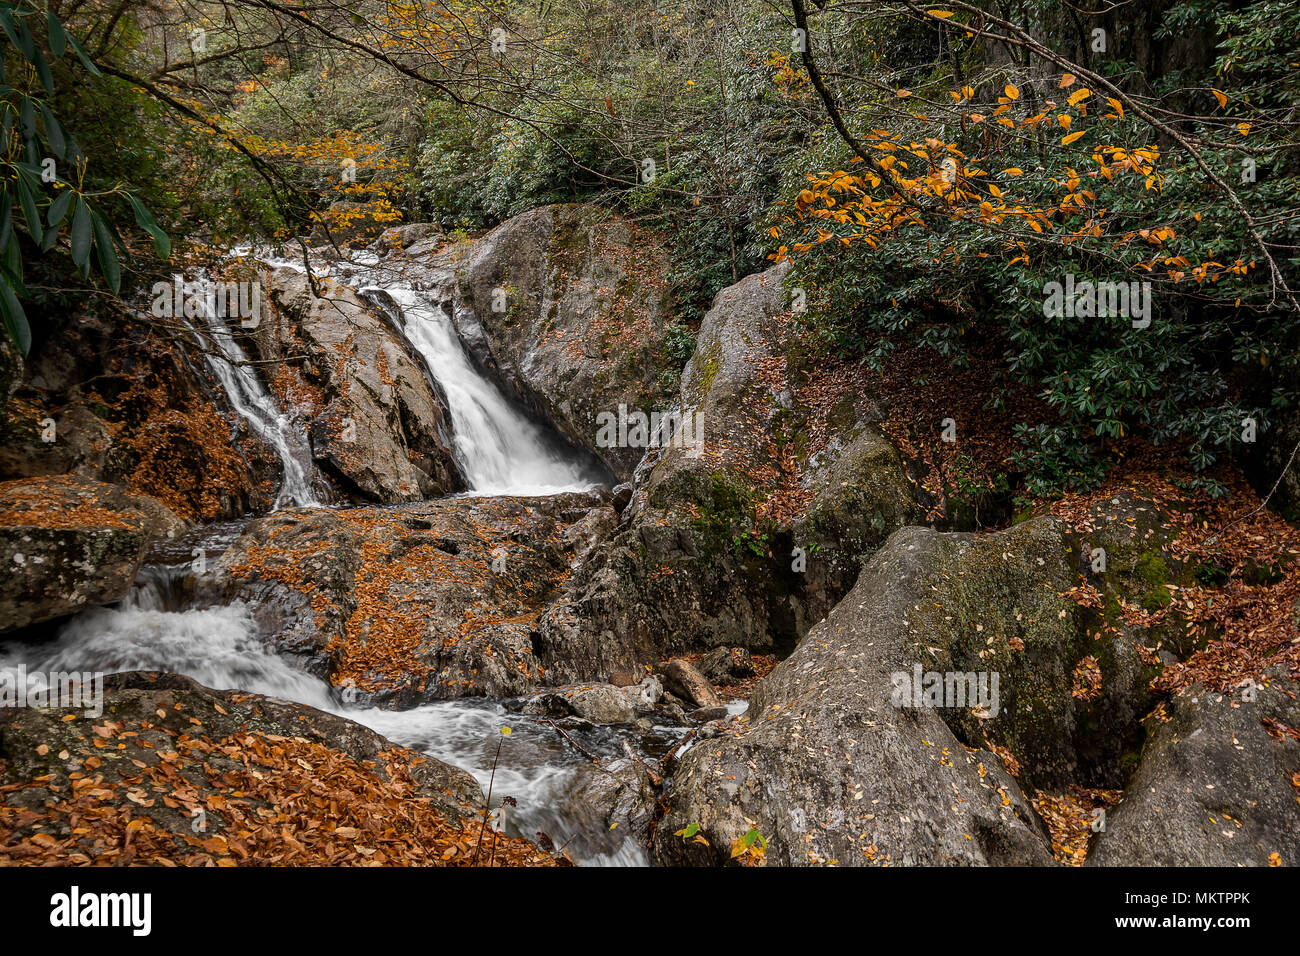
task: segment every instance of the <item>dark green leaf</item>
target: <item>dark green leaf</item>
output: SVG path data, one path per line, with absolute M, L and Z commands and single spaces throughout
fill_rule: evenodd
M 40 108 L 45 128 L 46 137 L 56 156 L 60 158 L 65 158 L 66 142 L 62 128 L 46 104 L 41 103 Z
M 41 243 L 44 233 L 39 212 L 36 203 L 36 198 L 25 177 L 20 176 L 17 181 L 17 187 L 20 204 L 32 238 L 37 244 Z
M 67 37 L 60 22 L 52 12 L 47 11 L 46 15 L 48 36 L 51 50 L 56 57 L 62 57 L 66 49 Z
M 78 196 L 76 204 L 71 232 L 71 252 L 73 261 L 84 273 L 88 272 L 89 258 L 91 246 L 93 228 L 90 211 L 84 200 Z
M 68 43 L 72 46 L 78 57 L 90 73 L 95 76 L 102 76 L 101 72 L 86 53 L 81 43 L 73 34 L 69 33 L 67 36 Z
M 51 204 L 47 214 L 47 223 L 53 229 L 57 229 L 65 216 L 72 201 L 76 195 L 75 190 L 67 189 L 58 194 Z
M 101 269 L 113 292 L 120 292 L 121 276 L 121 269 L 113 245 L 113 240 L 105 221 L 101 215 L 93 214 L 94 223 L 95 243 Z
M 127 194 L 128 199 L 132 207 L 137 224 L 154 238 L 156 252 L 160 258 L 169 258 L 171 249 L 169 237 L 156 223 L 146 207 L 133 195 Z
M 11 338 L 24 356 L 29 353 L 31 346 L 31 338 L 30 327 L 21 304 L 8 283 L 0 279 L 0 317 Z

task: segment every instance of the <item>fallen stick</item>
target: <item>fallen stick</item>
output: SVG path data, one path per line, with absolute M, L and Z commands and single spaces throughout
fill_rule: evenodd
M 543 721 L 551 726 L 570 744 L 580 753 L 594 762 L 599 763 L 601 759 L 589 751 L 582 746 L 575 740 L 562 728 L 552 720 L 542 718 Z

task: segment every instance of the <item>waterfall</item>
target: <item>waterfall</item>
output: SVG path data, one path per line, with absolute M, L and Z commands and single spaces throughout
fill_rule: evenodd
M 220 382 L 233 409 L 248 422 L 253 432 L 275 450 L 282 464 L 282 480 L 273 510 L 288 506 L 321 506 L 311 487 L 312 457 L 304 432 L 292 422 L 289 415 L 279 409 L 274 399 L 248 364 L 248 358 L 208 296 L 201 293 L 196 298 L 207 332 L 206 340 L 199 335 L 201 344 L 212 343 L 219 354 L 208 348 L 204 349 L 207 364 Z
M 590 489 L 600 479 L 518 408 L 495 383 L 481 375 L 464 348 L 455 324 L 440 301 L 412 288 L 411 282 L 388 275 L 373 253 L 357 252 L 348 260 L 313 266 L 313 274 L 343 281 L 361 292 L 383 291 L 400 311 L 402 334 L 424 359 L 424 363 L 445 394 L 453 432 L 453 450 L 473 496 L 545 495 Z M 267 266 L 307 272 L 302 259 L 280 257 L 242 247 L 237 254 L 256 254 Z
M 452 422 L 454 450 L 474 495 L 543 495 L 589 488 L 593 482 L 583 465 L 565 458 L 562 450 L 546 436 L 541 427 L 524 416 L 493 383 L 483 377 L 473 365 L 445 308 L 407 287 L 381 287 L 402 312 L 404 335 L 422 356 L 445 393 Z

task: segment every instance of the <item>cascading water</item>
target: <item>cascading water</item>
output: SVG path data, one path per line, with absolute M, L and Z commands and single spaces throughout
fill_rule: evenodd
M 570 748 L 554 730 L 491 701 L 446 701 L 399 712 L 348 706 L 337 701 L 327 684 L 271 652 L 261 639 L 249 609 L 241 603 L 196 609 L 185 598 L 195 573 L 192 564 L 154 564 L 143 567 L 131 592 L 117 607 L 86 610 L 67 623 L 53 642 L 40 646 L 17 642 L 0 645 L 0 671 L 40 674 L 63 671 L 113 673 L 131 670 L 157 670 L 185 674 L 215 689 L 237 689 L 305 704 L 363 723 L 394 741 L 471 772 L 486 792 L 491 784 L 496 807 L 506 795 L 514 797 L 519 806 L 509 811 L 503 826 L 508 833 L 533 839 L 542 831 L 584 865 L 646 865 L 644 850 L 614 833 L 567 797 L 584 775 L 595 772 L 587 759 Z M 189 554 L 192 544 L 209 553 L 229 546 L 232 527 L 226 524 L 198 539 L 170 544 L 167 558 L 175 561 Z M 612 756 L 619 755 L 617 734 L 595 727 L 579 733 L 586 748 Z M 503 725 L 512 728 L 494 768 L 496 749 Z
M 589 488 L 591 483 L 582 465 L 565 460 L 536 424 L 523 416 L 495 386 L 475 370 L 444 307 L 409 288 L 395 287 L 384 289 L 403 313 L 405 336 L 423 357 L 445 392 L 452 421 L 455 451 L 474 495 L 543 495 Z
M 321 506 L 312 488 L 312 459 L 305 435 L 277 405 L 273 398 L 248 364 L 248 358 L 214 305 L 211 296 L 203 293 L 210 283 L 204 283 L 195 299 L 206 326 L 206 340 L 197 334 L 201 342 L 210 342 L 217 349 L 205 348 L 204 353 L 209 367 L 220 382 L 233 409 L 248 422 L 253 431 L 276 451 L 282 465 L 282 484 L 275 501 L 275 510 L 287 506 Z
M 479 373 L 467 353 L 451 317 L 438 299 L 413 288 L 410 282 L 386 276 L 372 255 L 358 252 L 351 260 L 323 268 L 313 267 L 314 274 L 329 275 L 362 291 L 383 291 L 400 311 L 402 333 L 418 353 L 446 396 L 452 427 L 454 452 L 469 485 L 469 493 L 476 496 L 545 495 L 590 489 L 595 482 L 588 468 L 566 455 L 538 424 L 525 416 L 497 385 Z M 301 260 L 262 256 L 262 261 L 273 267 L 307 271 Z
M 503 822 L 506 832 L 533 839 L 542 831 L 584 865 L 646 865 L 645 850 L 607 827 L 570 796 L 585 776 L 597 771 L 550 726 L 512 713 L 495 701 L 448 701 L 397 712 L 340 704 L 327 684 L 269 651 L 245 605 L 195 607 L 191 597 L 202 570 L 188 561 L 192 553 L 221 554 L 239 534 L 244 522 L 228 522 L 162 545 L 140 572 L 131 593 L 117 607 L 86 610 L 67 623 L 54 641 L 39 647 L 17 642 L 0 646 L 0 670 L 24 667 L 29 672 L 159 670 L 185 674 L 214 689 L 236 689 L 287 699 L 346 716 L 395 741 L 471 772 L 498 805 L 506 795 L 518 801 Z M 491 382 L 477 372 L 442 304 L 403 283 L 382 283 L 364 259 L 331 270 L 362 290 L 383 289 L 401 311 L 403 332 L 446 394 L 454 435 L 454 450 L 474 495 L 542 495 L 590 488 L 594 482 L 585 467 L 571 460 Z M 278 453 L 285 471 L 276 506 L 318 504 L 311 486 L 311 459 L 306 443 L 247 364 L 247 357 L 216 309 L 199 309 L 206 326 L 207 360 L 234 408 Z M 608 728 L 571 729 L 589 751 L 621 757 L 621 735 Z M 664 747 L 681 736 L 679 730 L 663 730 Z M 268 264 L 302 269 L 301 262 L 268 260 Z M 513 729 L 497 756 L 503 725 Z

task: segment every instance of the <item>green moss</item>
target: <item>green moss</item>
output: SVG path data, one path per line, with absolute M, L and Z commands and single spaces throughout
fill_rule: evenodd
M 699 370 L 700 379 L 696 395 L 694 397 L 694 403 L 697 407 L 702 404 L 705 397 L 711 389 L 721 366 L 720 345 L 715 342 L 710 345 L 702 357 Z
M 1166 585 L 1170 582 L 1170 570 L 1160 550 L 1152 549 L 1140 555 L 1135 566 L 1139 576 L 1148 588 L 1139 598 L 1140 604 L 1149 611 L 1156 611 L 1171 604 L 1172 597 Z

